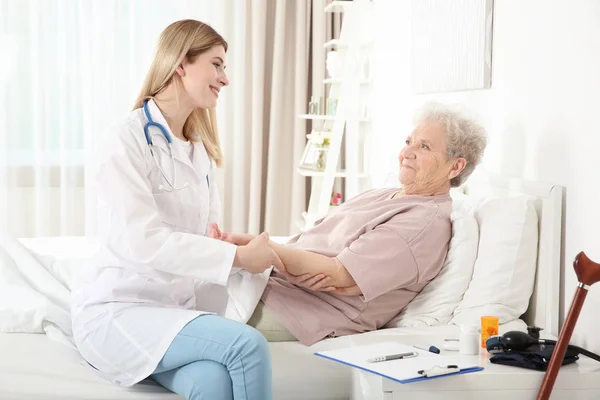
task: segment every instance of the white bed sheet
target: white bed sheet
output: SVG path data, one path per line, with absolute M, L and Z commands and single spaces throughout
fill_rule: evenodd
M 149 381 L 127 388 L 118 387 L 97 377 L 92 370 L 82 364 L 77 353 L 65 346 L 52 341 L 44 334 L 5 333 L 0 336 L 0 399 L 7 400 L 50 399 L 102 399 L 107 400 L 124 399 L 176 400 L 180 397 Z M 325 340 L 309 347 L 304 346 L 297 342 L 270 343 L 273 368 L 273 382 L 276 400 L 310 399 L 347 399 L 350 393 L 351 368 L 314 356 L 314 352 L 352 346 L 357 340 L 357 336 L 370 335 L 389 335 L 397 337 L 404 335 L 442 335 L 446 337 L 458 337 L 458 327 L 450 325 L 442 325 L 423 328 L 392 328 L 364 334 Z M 525 323 L 520 319 L 501 326 L 501 332 L 525 329 Z
M 97 377 L 92 370 L 82 364 L 79 355 L 70 348 L 51 340 L 45 334 L 19 333 L 0 333 L 0 399 L 108 399 L 178 399 L 182 398 L 149 381 L 127 388 L 115 386 Z M 317 351 L 328 350 L 356 345 L 363 335 L 390 335 L 390 339 L 396 340 L 404 335 L 434 335 L 446 337 L 458 337 L 458 327 L 451 324 L 420 328 L 392 328 L 364 334 L 325 340 L 309 347 L 304 346 L 297 342 L 270 343 L 273 368 L 273 382 L 275 399 L 287 400 L 302 399 L 349 399 L 351 387 L 351 368 L 337 363 L 333 363 L 313 355 Z M 39 255 L 50 257 L 48 261 L 53 274 L 64 281 L 66 287 L 84 265 L 78 261 L 89 257 L 97 247 L 95 241 L 81 237 L 65 238 L 50 238 L 20 239 L 21 243 Z M 517 320 L 501 326 L 501 332 L 512 330 L 525 330 L 526 326 L 523 321 Z M 50 259 L 71 261 L 53 264 Z
M 174 400 L 180 397 L 155 384 L 140 384 L 130 388 L 122 388 L 105 381 L 98 377 L 87 367 L 81 364 L 79 355 L 69 348 L 50 339 L 44 334 L 12 333 L 1 333 L 0 339 L 0 400 L 56 399 L 103 399 L 107 400 L 118 399 L 133 399 Z

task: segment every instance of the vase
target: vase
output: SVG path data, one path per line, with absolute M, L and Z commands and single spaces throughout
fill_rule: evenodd
M 327 157 L 328 147 L 319 147 L 315 150 L 317 151 L 316 164 L 316 169 L 321 172 L 325 171 L 326 166 L 327 162 Z

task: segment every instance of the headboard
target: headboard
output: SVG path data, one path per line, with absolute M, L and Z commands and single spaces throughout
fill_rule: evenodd
M 535 325 L 544 329 L 547 334 L 559 336 L 559 312 L 560 272 L 562 256 L 562 223 L 564 187 L 551 184 L 530 181 L 493 174 L 478 169 L 469 179 L 462 189 L 467 194 L 476 199 L 482 197 L 509 197 L 523 195 L 532 198 L 539 220 L 539 232 L 537 268 L 533 295 L 530 299 L 528 310 L 522 317 L 528 325 Z

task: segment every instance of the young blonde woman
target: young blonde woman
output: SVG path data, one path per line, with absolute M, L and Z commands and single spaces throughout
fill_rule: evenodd
M 227 285 L 230 275 L 244 269 L 248 275 L 261 273 L 273 265 L 282 269 L 281 261 L 268 244 L 268 236 L 264 234 L 241 246 L 209 238 L 205 234 L 218 222 L 220 203 L 218 191 L 212 176 L 213 168 L 223 162 L 215 121 L 214 109 L 221 89 L 229 84 L 225 69 L 227 42 L 207 24 L 193 20 L 182 20 L 169 25 L 160 36 L 155 56 L 133 111 L 101 138 L 97 153 L 95 181 L 98 195 L 100 250 L 72 297 L 73 336 L 81 355 L 102 376 L 118 385 L 129 386 L 150 377 L 165 387 L 189 399 L 246 399 L 267 400 L 272 398 L 271 371 L 269 349 L 263 336 L 252 327 L 223 317 L 228 303 Z

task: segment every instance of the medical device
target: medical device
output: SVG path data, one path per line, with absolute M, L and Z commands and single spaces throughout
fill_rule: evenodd
M 517 331 L 511 331 L 499 336 L 494 336 L 487 339 L 486 344 L 487 351 L 492 354 L 510 352 L 516 352 L 527 351 L 537 345 L 550 346 L 554 347 L 557 343 L 555 340 L 535 338 L 525 332 Z M 600 361 L 600 356 L 590 351 L 574 345 L 568 345 L 568 348 L 576 352 L 587 356 L 597 361 Z
M 145 99 L 143 109 L 148 122 L 144 126 L 144 133 L 149 146 L 151 155 L 154 160 L 156 165 L 162 176 L 170 188 L 160 185 L 158 189 L 169 192 L 182 190 L 189 186 L 189 185 L 186 181 L 182 187 L 176 187 L 176 176 L 175 163 L 172 148 L 172 140 L 166 129 L 160 123 L 154 122 L 147 107 L 148 100 Z M 153 148 L 154 146 L 151 138 L 150 127 L 155 127 L 159 129 L 166 140 L 172 167 L 173 175 L 172 182 L 167 176 L 156 158 Z

